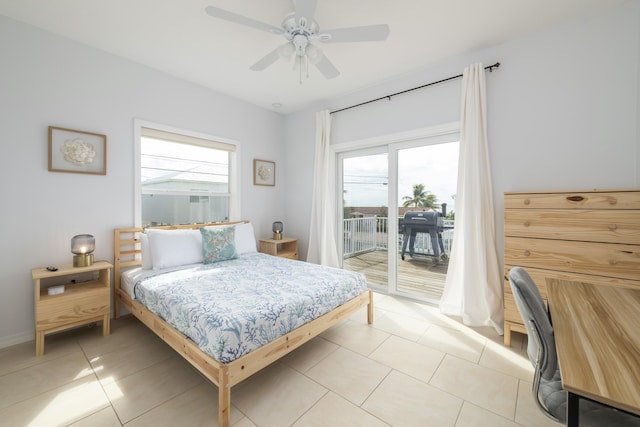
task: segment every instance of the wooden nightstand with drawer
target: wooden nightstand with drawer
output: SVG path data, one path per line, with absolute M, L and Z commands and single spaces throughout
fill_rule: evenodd
M 110 312 L 111 308 L 110 271 L 113 266 L 109 262 L 99 261 L 90 266 L 82 267 L 74 267 L 70 264 L 57 267 L 57 271 L 51 271 L 44 268 L 37 268 L 32 270 L 35 290 L 35 320 L 36 356 L 42 356 L 44 352 L 44 339 L 47 334 L 94 322 L 102 321 L 103 335 L 110 335 Z M 64 290 L 60 293 L 49 292 L 49 288 L 56 288 L 43 282 L 54 282 L 58 286 L 64 286 Z M 73 277 L 83 277 L 82 281 L 77 282 Z M 85 282 L 84 277 L 90 277 Z
M 298 243 L 297 239 L 284 237 L 280 240 L 270 239 L 260 239 L 260 252 L 267 254 L 291 259 L 298 260 Z

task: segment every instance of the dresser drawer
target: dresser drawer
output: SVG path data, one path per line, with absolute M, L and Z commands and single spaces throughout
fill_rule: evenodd
M 524 268 L 535 283 L 541 294 L 546 306 L 547 302 L 546 278 L 550 278 L 575 281 L 580 281 L 602 285 L 628 287 L 632 286 L 640 288 L 640 277 L 636 280 L 619 279 L 607 277 L 595 276 L 584 274 L 566 273 L 550 270 L 534 268 Z M 504 299 L 504 318 L 506 322 L 517 324 L 523 324 L 523 322 L 513 296 L 508 277 L 512 266 L 505 266 Z
M 505 265 L 529 267 L 567 272 L 634 280 L 640 279 L 640 246 L 631 245 L 568 241 L 510 237 L 505 237 L 504 261 Z
M 522 325 L 524 324 L 521 316 L 518 310 L 514 297 L 511 293 L 505 293 L 504 298 L 504 320 L 505 322 L 521 324 Z
M 542 297 L 546 302 L 547 298 L 546 285 L 545 279 L 551 275 L 558 273 L 549 270 L 545 270 L 530 268 L 525 268 L 525 269 L 535 283 Z M 505 279 L 505 294 L 512 294 L 509 279 L 509 273 L 513 266 L 505 266 L 504 270 L 505 272 L 504 281 Z
M 635 286 L 640 288 L 640 276 L 634 280 L 628 279 L 622 279 L 584 274 L 574 273 L 566 273 L 558 271 L 543 269 L 529 267 L 525 267 L 526 272 L 529 274 L 539 290 L 543 299 L 547 301 L 546 279 L 550 278 L 562 280 L 579 281 L 603 285 L 617 286 L 626 287 Z M 512 294 L 508 277 L 510 269 L 514 266 L 505 266 L 505 294 Z
M 65 293 L 41 299 L 40 303 L 36 306 L 36 330 L 47 330 L 52 331 L 57 328 L 82 323 L 88 319 L 92 319 L 109 314 L 110 308 L 110 293 L 107 287 L 89 292 Z
M 603 209 L 607 210 L 620 209 L 640 209 L 640 192 L 636 191 L 623 191 L 589 192 L 583 192 L 524 193 L 505 193 L 504 198 L 504 209 Z
M 513 209 L 504 211 L 504 232 L 506 236 L 597 242 L 611 242 L 640 245 L 640 210 L 560 210 Z

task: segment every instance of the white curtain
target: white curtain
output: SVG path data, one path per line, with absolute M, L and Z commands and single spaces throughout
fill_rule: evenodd
M 331 155 L 330 142 L 331 116 L 328 110 L 316 112 L 316 140 L 313 190 L 308 253 L 307 258 L 308 262 L 335 267 L 339 267 L 338 253 L 336 239 L 336 215 L 335 202 L 336 198 L 335 165 L 335 158 Z
M 482 64 L 474 64 L 465 68 L 462 81 L 461 126 L 458 181 L 456 197 L 454 238 L 445 287 L 440 303 L 440 308 L 443 313 L 462 317 L 464 323 L 471 326 L 492 325 L 499 334 L 503 334 L 502 278 L 497 257 L 492 188 L 488 150 L 486 119 L 486 97 L 485 72 Z

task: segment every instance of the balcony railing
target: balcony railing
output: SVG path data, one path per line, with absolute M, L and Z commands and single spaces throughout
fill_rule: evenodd
M 344 219 L 343 224 L 344 235 L 343 238 L 343 256 L 346 258 L 367 252 L 378 250 L 388 250 L 388 238 L 387 233 L 388 217 L 364 217 L 362 218 L 354 218 Z M 418 254 L 429 254 L 433 253 L 430 236 L 424 233 L 418 233 L 416 236 L 414 250 Z M 454 220 L 444 220 L 444 230 L 442 234 L 445 252 L 448 256 L 450 254 L 453 237 Z M 403 235 L 398 235 L 398 251 L 401 251 Z

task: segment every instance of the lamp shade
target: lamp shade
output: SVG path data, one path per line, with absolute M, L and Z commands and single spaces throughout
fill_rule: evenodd
M 279 221 L 275 221 L 272 226 L 273 234 L 273 239 L 276 240 L 282 240 L 283 223 Z
M 91 254 L 95 249 L 95 239 L 93 235 L 87 234 L 75 235 L 71 240 L 71 252 L 76 255 Z

